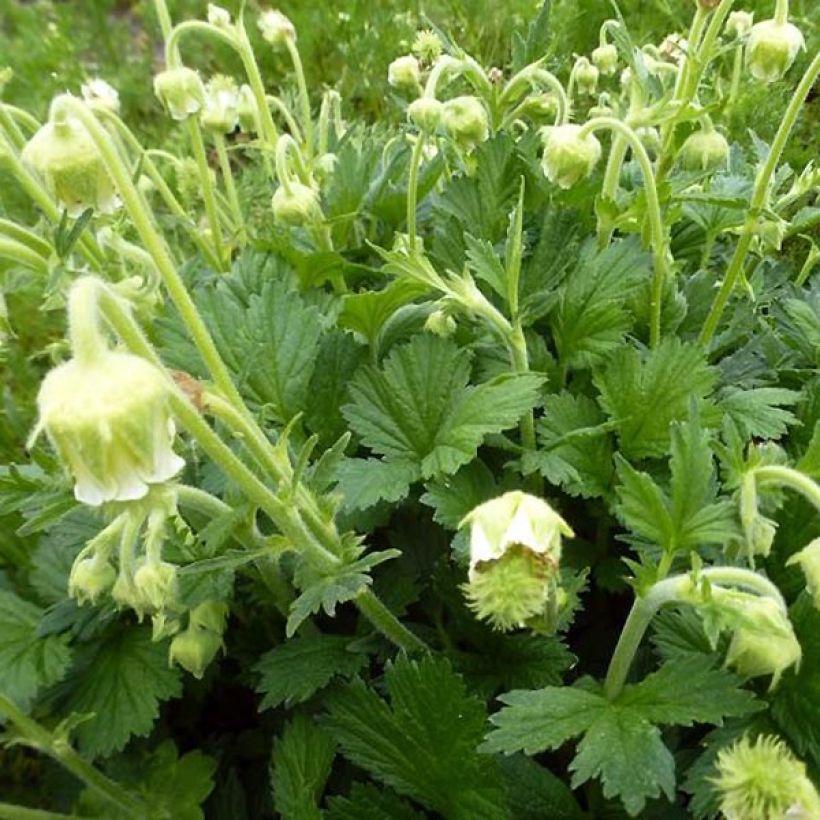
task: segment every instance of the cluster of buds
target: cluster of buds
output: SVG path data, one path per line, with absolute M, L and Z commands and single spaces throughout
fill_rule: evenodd
M 720 797 L 720 811 L 725 820 L 772 820 L 776 818 L 820 818 L 820 797 L 807 774 L 805 765 L 793 755 L 783 741 L 773 736 L 760 735 L 753 743 L 747 736 L 720 751 L 716 761 L 717 775 L 712 781 Z
M 528 622 L 544 615 L 550 603 L 556 604 L 559 563 L 561 555 L 561 538 L 573 536 L 570 526 L 544 500 L 519 491 L 512 491 L 482 504 L 472 510 L 461 522 L 460 527 L 470 526 L 470 556 L 468 582 L 463 587 L 469 606 L 479 619 L 488 621 L 497 630 L 509 630 L 526 626 Z
M 582 126 L 575 124 L 564 124 L 544 128 L 542 132 L 543 142 L 543 151 L 542 166 L 545 174 L 550 181 L 564 189 L 568 189 L 590 175 L 601 156 L 602 151 L 600 143 L 593 134 L 582 134 Z
M 22 160 L 42 175 L 46 185 L 70 216 L 77 218 L 89 207 L 102 214 L 112 214 L 120 205 L 113 181 L 109 175 L 95 143 L 81 122 L 72 116 L 56 116 L 53 111 L 51 119 L 38 130 L 26 145 L 22 153 Z
M 198 679 L 202 678 L 206 669 L 223 647 L 223 638 L 228 610 L 225 604 L 215 601 L 207 601 L 190 610 L 188 628 L 174 636 L 169 647 L 169 664 L 177 664 Z

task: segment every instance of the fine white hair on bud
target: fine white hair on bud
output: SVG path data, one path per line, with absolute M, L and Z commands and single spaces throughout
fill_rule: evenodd
M 275 220 L 280 223 L 291 226 L 301 226 L 322 220 L 322 213 L 318 193 L 313 187 L 297 181 L 292 181 L 287 185 L 281 185 L 275 192 L 272 199 L 272 208 Z
M 542 167 L 548 179 L 562 188 L 568 189 L 590 175 L 601 156 L 602 151 L 600 143 L 593 134 L 582 134 L 582 126 L 574 124 L 565 124 L 542 129 L 543 149 Z
M 207 10 L 207 19 L 210 24 L 219 28 L 226 29 L 231 26 L 231 16 L 227 9 L 209 2 Z
M 38 430 L 44 431 L 75 479 L 75 497 L 89 506 L 98 506 L 106 502 L 138 500 L 146 496 L 151 485 L 166 482 L 182 469 L 184 461 L 172 451 L 174 428 L 168 406 L 169 387 L 165 378 L 156 367 L 143 359 L 128 353 L 101 350 L 91 360 L 72 359 L 49 372 L 41 385 L 37 401 L 39 412 Z
M 421 130 L 429 133 L 435 131 L 438 127 L 441 121 L 444 103 L 432 97 L 422 97 L 409 104 L 407 111 L 408 119 Z
M 750 72 L 755 79 L 768 83 L 781 79 L 793 64 L 799 51 L 806 47 L 803 35 L 797 27 L 788 22 L 780 23 L 774 20 L 767 20 L 756 24 L 750 29 L 746 50 L 746 63 Z
M 198 73 L 192 69 L 185 67 L 179 67 L 161 72 L 154 77 L 154 92 L 173 119 L 182 120 L 200 111 L 204 102 L 205 92 L 203 84 Z
M 599 77 L 599 71 L 597 67 L 589 61 L 587 57 L 581 56 L 576 61 L 573 70 L 577 87 L 580 93 L 590 96 L 594 95 L 597 89 Z
M 22 160 L 41 174 L 48 188 L 72 218 L 77 218 L 89 207 L 103 214 L 113 213 L 120 205 L 113 182 L 106 169 L 96 145 L 86 129 L 78 119 L 69 116 L 61 119 L 53 119 L 43 125 L 25 146 L 22 153 Z
M 279 10 L 268 9 L 262 12 L 257 20 L 257 24 L 264 40 L 277 48 L 284 45 L 289 41 L 296 42 L 296 30 L 290 19 Z

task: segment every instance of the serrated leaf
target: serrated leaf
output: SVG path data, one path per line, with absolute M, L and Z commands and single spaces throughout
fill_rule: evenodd
M 734 506 L 729 500 L 717 500 L 717 487 L 708 436 L 702 429 L 697 419 L 693 418 L 688 424 L 671 424 L 670 494 L 665 493 L 648 474 L 636 470 L 622 458 L 616 457 L 619 477 L 617 513 L 631 530 L 668 551 L 690 548 L 705 544 L 726 544 L 738 534 Z
M 552 329 L 561 364 L 565 367 L 586 368 L 597 365 L 622 342 L 624 335 L 631 327 L 633 319 L 625 306 L 626 301 L 641 284 L 648 281 L 651 264 L 649 256 L 642 248 L 638 237 L 631 237 L 610 245 L 607 249 L 596 253 L 592 244 L 587 245 L 576 268 L 568 278 L 552 322 Z
M 467 248 L 467 262 L 469 270 L 477 277 L 487 283 L 495 291 L 497 295 L 503 298 L 507 298 L 507 275 L 503 262 L 496 253 L 492 243 L 486 240 L 478 239 L 467 233 L 464 238 Z
M 288 707 L 308 699 L 337 676 L 350 677 L 357 673 L 367 662 L 367 656 L 350 648 L 350 639 L 344 636 L 320 634 L 309 636 L 292 638 L 262 655 L 253 669 L 262 676 L 255 690 L 264 695 L 259 706 L 260 711 L 283 704 Z
M 371 784 L 354 783 L 348 797 L 333 797 L 328 800 L 327 820 L 424 820 L 424 816 L 391 791 L 378 788 Z
M 338 741 L 343 755 L 397 792 L 411 797 L 449 820 L 479 820 L 508 817 L 498 775 L 492 759 L 477 754 L 476 749 L 482 735 L 486 717 L 481 703 L 467 694 L 463 683 L 446 661 L 429 658 L 414 662 L 403 658 L 386 667 L 385 682 L 390 699 L 390 705 L 359 681 L 328 698 L 328 713 L 325 722 Z
M 537 403 L 542 377 L 532 373 L 504 375 L 478 386 L 468 386 L 470 371 L 469 354 L 448 340 L 425 334 L 392 351 L 381 369 L 367 367 L 357 375 L 350 387 L 352 402 L 343 408 L 345 417 L 367 447 L 389 460 L 417 464 L 424 478 L 456 472 L 458 468 L 472 460 L 485 436 L 513 427 L 523 414 Z
M 89 756 L 108 755 L 124 748 L 130 738 L 146 736 L 150 732 L 159 713 L 160 702 L 181 695 L 181 674 L 178 668 L 169 668 L 166 643 L 152 643 L 150 629 L 131 626 L 125 628 L 115 628 L 102 638 L 89 644 L 77 653 L 76 662 L 69 675 L 58 687 L 63 711 L 84 714 L 94 713 L 94 718 L 79 725 L 75 733 L 80 749 Z
M 581 820 L 585 815 L 575 799 L 570 788 L 557 776 L 531 759 L 520 754 L 499 759 L 499 764 L 504 780 L 508 801 L 513 817 L 518 820 Z
M 366 509 L 381 501 L 393 503 L 399 502 L 408 494 L 411 484 L 420 479 L 421 471 L 418 464 L 404 461 L 384 461 L 374 458 L 350 458 L 342 461 L 336 471 L 338 490 L 344 495 L 344 506 L 348 509 Z
M 782 408 L 796 404 L 800 397 L 800 393 L 788 389 L 764 387 L 729 391 L 720 399 L 719 406 L 735 423 L 743 436 L 747 439 L 752 437 L 768 439 L 777 439 L 784 435 L 790 426 L 797 422 L 796 416 L 790 411 Z
M 570 766 L 573 773 L 572 786 L 576 788 L 593 778 L 600 778 L 605 798 L 620 797 L 628 814 L 635 817 L 643 810 L 647 799 L 654 799 L 663 794 L 671 801 L 675 790 L 675 764 L 671 753 L 662 741 L 659 729 L 632 711 L 609 709 L 604 712 L 588 730 L 578 745 L 576 756 Z
M 62 678 L 70 662 L 71 652 L 64 637 L 55 635 L 39 638 L 36 631 L 44 611 L 9 591 L 0 590 L 0 690 L 24 708 L 28 708 L 30 702 L 42 688 L 51 685 Z
M 711 391 L 714 381 L 714 372 L 706 363 L 703 352 L 696 346 L 683 343 L 673 337 L 667 337 L 654 350 L 642 352 L 632 347 L 624 347 L 607 360 L 606 365 L 595 373 L 594 381 L 600 392 L 600 403 L 609 416 L 617 422 L 619 443 L 623 457 L 634 459 L 664 455 L 670 444 L 670 426 L 672 422 L 685 420 L 689 414 L 691 403 L 702 404 Z
M 420 501 L 434 510 L 433 518 L 436 522 L 449 529 L 455 530 L 463 518 L 476 506 L 498 494 L 497 486 L 493 474 L 480 459 L 476 459 L 451 476 L 445 476 L 426 484 L 426 492 L 421 496 Z
M 551 484 L 562 486 L 569 494 L 590 497 L 607 495 L 611 490 L 614 471 L 610 432 L 613 428 L 594 401 L 585 395 L 575 396 L 567 392 L 548 396 L 544 403 L 544 414 L 537 424 L 538 449 L 524 453 L 523 468 L 526 474 L 537 469 Z
M 321 820 L 322 814 L 318 807 L 335 755 L 336 744 L 333 738 L 309 717 L 298 712 L 274 743 L 271 772 L 274 803 L 275 808 L 283 820 Z
M 412 302 L 427 292 L 427 288 L 416 282 L 406 279 L 399 279 L 391 282 L 381 290 L 369 291 L 344 296 L 342 310 L 337 321 L 339 326 L 359 333 L 372 346 L 377 345 L 381 331 L 392 315 L 403 306 Z

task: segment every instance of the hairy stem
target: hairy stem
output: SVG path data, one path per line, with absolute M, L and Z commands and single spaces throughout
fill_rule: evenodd
M 210 229 L 211 239 L 216 257 L 219 261 L 219 270 L 223 271 L 227 269 L 220 222 L 213 181 L 200 126 L 198 121 L 195 117 L 191 116 L 186 119 L 186 124 L 193 153 L 198 169 L 207 221 Z
M 411 254 L 417 250 L 417 218 L 418 196 L 418 185 L 420 168 L 427 136 L 423 130 L 417 136 L 411 155 L 409 171 L 407 197 L 407 217 L 408 249 Z

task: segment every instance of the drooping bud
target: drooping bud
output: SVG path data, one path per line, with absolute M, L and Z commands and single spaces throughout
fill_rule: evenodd
M 81 85 L 81 95 L 90 108 L 106 110 L 115 113 L 119 113 L 120 107 L 120 102 L 119 95 L 116 89 L 100 78 L 95 78 Z
M 728 36 L 739 39 L 747 35 L 752 28 L 754 15 L 750 12 L 742 11 L 734 11 L 729 14 L 725 27 L 725 31 Z
M 170 563 L 146 557 L 138 565 L 133 577 L 133 583 L 137 593 L 137 597 L 141 605 L 138 609 L 151 613 L 160 611 L 166 608 L 175 601 L 177 592 L 177 567 Z
M 239 118 L 238 108 L 239 104 L 239 91 L 233 78 L 222 75 L 216 75 L 207 83 L 204 104 L 200 116 L 203 127 L 211 131 L 224 134 L 228 134 L 234 131 L 238 124 Z
M 224 631 L 228 608 L 224 604 L 214 601 L 206 601 L 191 611 L 188 628 L 173 638 L 169 650 L 169 664 L 176 663 L 198 679 L 202 678 L 205 670 L 223 646 L 222 635 Z
M 210 24 L 221 29 L 228 29 L 232 26 L 230 13 L 225 8 L 209 2 L 207 9 L 207 19 Z
M 771 83 L 783 77 L 792 65 L 798 53 L 805 45 L 803 35 L 797 27 L 788 22 L 778 23 L 774 20 L 767 20 L 756 24 L 751 28 L 747 44 L 746 59 L 747 66 L 753 77 L 766 83 Z
M 165 70 L 154 77 L 154 91 L 161 103 L 175 120 L 184 120 L 189 116 L 200 111 L 203 105 L 205 96 L 205 90 L 199 75 L 196 71 L 186 67 Z
M 441 337 L 449 337 L 454 333 L 457 327 L 455 319 L 445 311 L 441 310 L 434 310 L 427 318 L 425 322 L 424 329 L 429 332 Z
M 612 75 L 617 71 L 618 55 L 617 47 L 613 44 L 606 44 L 598 47 L 593 50 L 591 56 L 593 65 L 604 75 Z
M 419 59 L 428 64 L 432 63 L 442 54 L 442 43 L 438 35 L 433 30 L 423 30 L 418 32 L 412 46 L 411 50 Z
M 594 95 L 596 91 L 599 78 L 599 70 L 586 57 L 582 56 L 577 59 L 574 66 L 573 71 L 579 93 L 589 96 Z
M 685 140 L 679 154 L 681 167 L 690 171 L 713 171 L 725 167 L 729 159 L 730 147 L 725 137 L 713 129 L 703 129 L 694 132 Z
M 272 199 L 272 207 L 275 220 L 280 223 L 291 226 L 300 226 L 322 220 L 322 214 L 318 192 L 313 188 L 295 180 L 286 185 L 280 185 L 275 192 Z
M 521 107 L 522 114 L 526 114 L 538 120 L 554 120 L 558 110 L 559 104 L 557 95 L 551 92 L 530 95 L 524 101 Z
M 237 104 L 237 112 L 240 129 L 245 133 L 254 133 L 257 129 L 257 124 L 258 112 L 255 98 L 252 90 L 248 84 L 242 84 L 239 89 Z
M 434 98 L 428 97 L 421 97 L 410 104 L 407 109 L 408 119 L 421 130 L 431 133 L 437 129 L 441 120 L 443 108 L 443 103 Z
M 807 591 L 812 597 L 815 608 L 820 609 L 820 538 L 816 538 L 804 548 L 795 554 L 787 561 L 787 565 L 798 564 L 804 573 Z
M 37 431 L 43 429 L 75 479 L 75 497 L 86 505 L 97 506 L 105 502 L 142 499 L 148 492 L 149 486 L 167 481 L 182 469 L 185 462 L 172 451 L 174 428 L 168 408 L 169 388 L 164 377 L 155 366 L 132 354 L 101 350 L 92 360 L 73 359 L 52 370 L 43 381 L 38 397 L 39 420 Z
M 801 646 L 795 635 L 790 621 L 783 607 L 772 598 L 737 592 L 725 593 L 723 605 L 735 606 L 738 619 L 726 657 L 726 663 L 742 675 L 750 677 L 772 675 L 771 688 L 775 687 L 784 671 L 790 667 L 799 665 L 802 655 Z
M 69 596 L 76 599 L 79 604 L 87 602 L 95 604 L 99 596 L 113 588 L 116 578 L 116 571 L 109 561 L 100 554 L 95 554 L 90 557 L 81 559 L 73 564 L 69 577 L 68 588 Z
M 441 125 L 448 135 L 463 147 L 470 148 L 487 139 L 489 135 L 489 124 L 488 117 L 485 107 L 476 96 L 461 96 L 449 100 L 444 104 L 441 116 Z
M 411 91 L 419 89 L 421 72 L 417 58 L 411 55 L 406 55 L 397 58 L 390 63 L 388 67 L 388 82 L 390 86 L 403 90 Z
M 64 119 L 49 121 L 38 130 L 23 149 L 22 159 L 42 175 L 48 188 L 72 218 L 76 218 L 90 207 L 103 214 L 111 214 L 120 205 L 114 186 L 94 142 L 82 124 L 72 116 Z
M 496 629 L 507 630 L 522 626 L 544 612 L 557 576 L 561 552 L 561 537 L 574 534 L 567 523 L 542 499 L 517 491 L 512 491 L 478 506 L 462 520 L 460 527 L 470 525 L 470 558 L 468 582 L 463 588 L 470 607 L 480 619 L 489 621 Z
M 582 127 L 573 123 L 544 128 L 542 132 L 544 148 L 542 166 L 547 177 L 550 181 L 565 189 L 569 188 L 590 175 L 601 156 L 601 145 L 593 134 L 582 135 Z
M 728 820 L 773 820 L 777 818 L 820 818 L 820 797 L 806 773 L 806 766 L 795 757 L 781 740 L 773 736 L 760 735 L 753 744 L 747 736 L 719 752 L 716 763 L 718 774 L 712 781 L 719 794 L 721 815 Z
M 636 134 L 649 155 L 654 158 L 658 156 L 661 150 L 661 138 L 657 128 L 650 126 L 641 126 L 636 129 Z
M 284 46 L 289 41 L 296 42 L 296 30 L 290 19 L 280 11 L 268 9 L 260 14 L 257 23 L 264 39 L 276 48 Z

